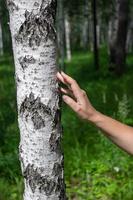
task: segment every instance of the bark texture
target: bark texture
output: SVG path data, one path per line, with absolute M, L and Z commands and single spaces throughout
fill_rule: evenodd
M 64 64 L 65 56 L 65 27 L 64 12 L 64 4 L 63 0 L 58 0 L 58 4 L 57 9 L 58 7 L 57 11 L 58 9 L 57 16 L 57 20 L 58 18 L 57 24 L 58 40 L 58 45 L 60 60 L 60 62 L 59 62 L 61 70 L 65 71 L 65 62 Z
M 13 47 L 16 72 L 17 98 L 18 112 L 18 119 L 20 131 L 20 142 L 19 149 L 22 172 L 25 184 L 24 200 L 66 200 L 63 167 L 64 160 L 61 151 L 60 142 L 62 133 L 62 129 L 60 121 L 60 97 L 58 91 L 58 85 L 56 77 L 57 68 L 56 65 L 56 33 L 54 28 L 54 24 L 56 12 L 56 0 L 7 0 L 10 17 L 10 25 Z

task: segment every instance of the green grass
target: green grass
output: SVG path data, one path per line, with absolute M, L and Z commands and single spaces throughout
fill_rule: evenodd
M 62 122 L 64 129 L 63 145 L 65 158 L 65 175 L 67 194 L 70 200 L 133 200 L 133 159 L 105 138 L 99 130 L 98 130 L 90 124 L 80 120 L 70 108 L 63 104 L 62 117 Z M 106 52 L 101 50 L 100 59 L 101 67 L 100 72 L 95 72 L 93 65 L 93 58 L 91 54 L 87 53 L 75 53 L 70 63 L 66 63 L 66 69 L 67 73 L 77 80 L 79 84 L 87 93 L 93 105 L 100 111 L 106 114 L 114 117 L 128 124 L 133 125 L 133 86 L 132 82 L 133 78 L 133 71 L 132 69 L 133 57 L 128 55 L 127 63 L 128 67 L 127 68 L 126 74 L 119 78 L 114 76 L 108 72 L 107 64 L 108 62 Z M 0 200 L 22 200 L 23 184 L 21 173 L 20 166 L 18 158 L 19 131 L 17 127 L 16 100 L 16 91 L 14 77 L 14 69 L 11 58 L 0 58 L 0 146 Z

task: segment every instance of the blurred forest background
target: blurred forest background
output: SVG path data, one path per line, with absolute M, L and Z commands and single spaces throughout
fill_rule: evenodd
M 123 122 L 129 125 L 133 126 L 133 30 L 133 0 L 70 0 L 58 0 L 57 18 L 56 23 L 58 39 L 58 49 L 59 67 L 76 79 L 79 84 L 87 93 L 92 103 L 98 110 Z M 80 120 L 67 106 L 63 104 L 62 117 L 62 122 L 64 129 L 63 145 L 65 157 L 65 174 L 67 194 L 70 200 L 133 200 L 133 158 L 122 151 L 104 137 L 101 132 L 91 125 Z M 19 132 L 17 125 L 16 90 L 14 74 L 14 68 L 8 15 L 5 0 L 0 0 L 0 200 L 22 200 L 23 184 L 18 156 Z

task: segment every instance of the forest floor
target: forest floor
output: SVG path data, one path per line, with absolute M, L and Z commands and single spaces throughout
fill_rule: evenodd
M 113 144 L 101 134 L 100 130 L 97 130 L 94 126 L 79 119 L 72 110 L 63 103 L 62 116 L 62 122 L 64 129 L 64 133 L 62 145 L 64 150 L 65 160 L 65 175 L 67 194 L 70 200 L 133 200 L 133 161 L 132 157 L 128 155 Z M 125 73 L 122 77 L 117 77 L 110 73 L 107 68 L 108 64 L 108 59 L 105 51 L 101 51 L 100 60 L 100 72 L 95 72 L 94 67 L 93 69 L 92 55 L 87 53 L 75 53 L 70 63 L 66 63 L 66 72 L 74 78 L 76 79 L 79 84 L 87 93 L 93 105 L 96 109 L 125 123 L 133 126 L 133 70 L 132 65 L 133 61 L 133 57 L 128 56 L 127 63 L 127 69 Z M 23 186 L 23 182 L 21 176 L 20 164 L 18 158 L 19 132 L 17 127 L 16 96 L 16 92 L 14 76 L 14 69 L 12 59 L 8 57 L 0 58 L 0 200 L 22 200 Z

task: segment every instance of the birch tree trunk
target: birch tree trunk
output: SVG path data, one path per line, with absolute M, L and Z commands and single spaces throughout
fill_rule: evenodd
M 93 42 L 94 44 L 93 40 L 94 42 L 93 28 L 93 20 L 92 7 L 92 2 L 90 2 L 89 5 L 89 47 L 91 52 L 95 51 L 94 50 L 94 47 Z
M 81 40 L 82 43 L 81 44 L 84 50 L 90 49 L 89 48 L 89 20 L 86 18 L 85 18 L 83 23 L 82 26 L 82 42 Z
M 4 55 L 3 54 L 3 42 L 2 31 L 2 27 L 1 18 L 1 14 L 0 17 L 0 56 Z
M 58 10 L 57 15 L 58 23 L 57 21 L 58 37 L 58 45 L 59 49 L 60 61 L 60 66 L 63 71 L 65 71 L 65 62 L 64 64 L 65 56 L 65 29 L 64 14 L 64 7 L 63 0 L 59 0 L 57 1 L 58 3 Z
M 126 45 L 127 35 L 128 21 L 129 1 L 127 0 L 116 0 L 116 5 L 118 12 L 118 18 L 117 22 L 116 35 L 115 34 L 114 38 L 110 44 L 110 55 L 111 67 L 113 67 L 117 75 L 121 75 L 124 71 L 126 60 Z
M 126 46 L 126 50 L 128 53 L 132 53 L 133 49 L 133 16 L 131 16 L 130 23 L 128 28 L 127 41 Z
M 10 17 L 10 26 L 12 38 L 14 56 L 16 72 L 17 95 L 18 117 L 20 132 L 20 144 L 19 148 L 21 165 L 25 185 L 24 200 L 62 200 L 66 199 L 65 194 L 65 188 L 63 170 L 63 155 L 61 154 L 60 141 L 62 131 L 60 121 L 60 99 L 58 93 L 58 85 L 56 77 L 57 68 L 56 65 L 56 35 L 54 27 L 54 21 L 56 13 L 56 0 L 7 0 Z
M 65 31 L 66 45 L 66 50 L 67 60 L 70 61 L 71 61 L 71 56 L 72 58 L 71 53 L 71 49 L 70 34 L 70 24 L 68 15 L 66 12 L 65 17 Z
M 119 0 L 115 0 L 115 7 L 113 7 L 115 8 L 111 7 L 111 10 L 113 10 L 111 16 L 110 16 L 108 34 L 109 40 L 110 46 L 112 42 L 113 43 L 116 37 L 117 33 L 118 24 L 118 20 L 119 16 L 118 17 L 119 13 L 118 14 L 119 10 Z
M 89 4 L 88 0 L 86 0 L 84 1 L 83 10 L 83 14 L 82 29 L 82 39 L 81 37 L 82 41 L 81 39 L 81 44 L 84 50 L 90 49 L 89 48 Z
M 94 48 L 93 46 L 94 50 L 93 50 L 94 52 L 94 62 L 95 70 L 99 70 L 99 58 L 98 43 L 98 39 L 97 35 L 98 37 L 97 32 L 97 0 L 93 0 L 91 1 L 92 3 L 92 7 L 93 21 L 93 34 L 94 34 L 93 38 L 93 42 Z

